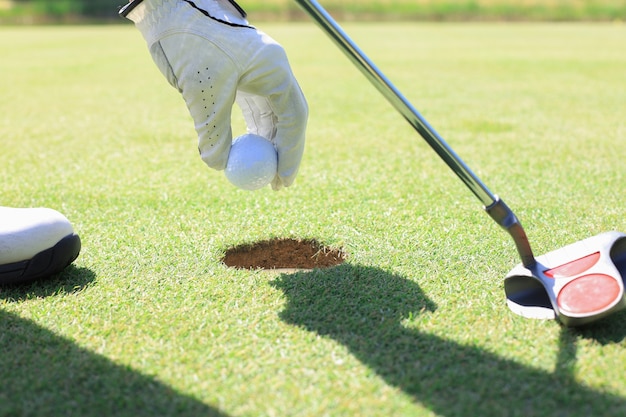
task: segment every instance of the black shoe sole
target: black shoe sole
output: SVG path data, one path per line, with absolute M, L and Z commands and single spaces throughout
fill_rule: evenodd
M 73 234 L 67 236 L 62 239 L 53 247 L 39 253 L 29 260 L 22 261 L 10 264 L 0 265 L 0 285 L 11 284 L 22 284 L 49 277 L 63 270 L 69 265 L 78 257 L 81 247 L 81 240 L 77 234 Z

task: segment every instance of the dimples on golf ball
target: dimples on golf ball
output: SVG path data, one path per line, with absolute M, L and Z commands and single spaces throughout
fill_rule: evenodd
M 239 188 L 251 191 L 259 189 L 269 184 L 275 176 L 277 172 L 277 153 L 272 143 L 266 139 L 258 135 L 252 134 L 244 134 L 234 139 L 230 151 L 225 171 L 225 175 L 231 183 Z

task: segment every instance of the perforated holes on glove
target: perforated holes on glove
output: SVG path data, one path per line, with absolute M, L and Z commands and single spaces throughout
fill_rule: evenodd
M 206 67 L 207 74 L 202 74 L 201 71 L 197 71 L 202 97 L 203 107 L 206 112 L 206 119 L 205 126 L 209 128 L 210 121 L 215 119 L 216 114 L 215 110 L 215 99 L 211 76 L 208 72 L 210 68 Z M 210 134 L 210 146 L 213 147 L 214 145 L 214 136 Z M 217 127 L 215 124 L 211 127 L 214 131 Z

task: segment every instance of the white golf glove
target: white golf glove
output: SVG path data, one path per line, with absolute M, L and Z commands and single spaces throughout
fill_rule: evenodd
M 234 101 L 241 107 L 248 132 L 263 136 L 273 143 L 278 153 L 278 172 L 271 185 L 274 190 L 291 185 L 295 179 L 303 154 L 308 110 L 305 98 L 292 72 L 283 48 L 266 34 L 248 25 L 244 11 L 232 0 L 133 0 L 119 13 L 133 21 L 144 37 L 154 61 L 171 85 L 181 92 L 193 119 L 198 136 L 200 156 L 208 166 L 217 170 L 225 169 L 232 140 L 231 113 Z

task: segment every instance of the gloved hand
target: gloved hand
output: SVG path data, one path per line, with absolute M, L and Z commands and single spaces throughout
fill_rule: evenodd
M 225 169 L 232 140 L 231 113 L 234 101 L 241 107 L 248 132 L 263 136 L 273 143 L 278 153 L 278 172 L 271 185 L 274 190 L 291 185 L 296 177 L 303 153 L 308 110 L 305 98 L 292 72 L 284 49 L 266 34 L 248 25 L 244 12 L 232 0 L 133 0 L 119 13 L 133 21 L 144 37 L 154 61 L 171 85 L 181 92 L 194 122 L 198 135 L 200 156 L 209 167 L 219 170 Z

